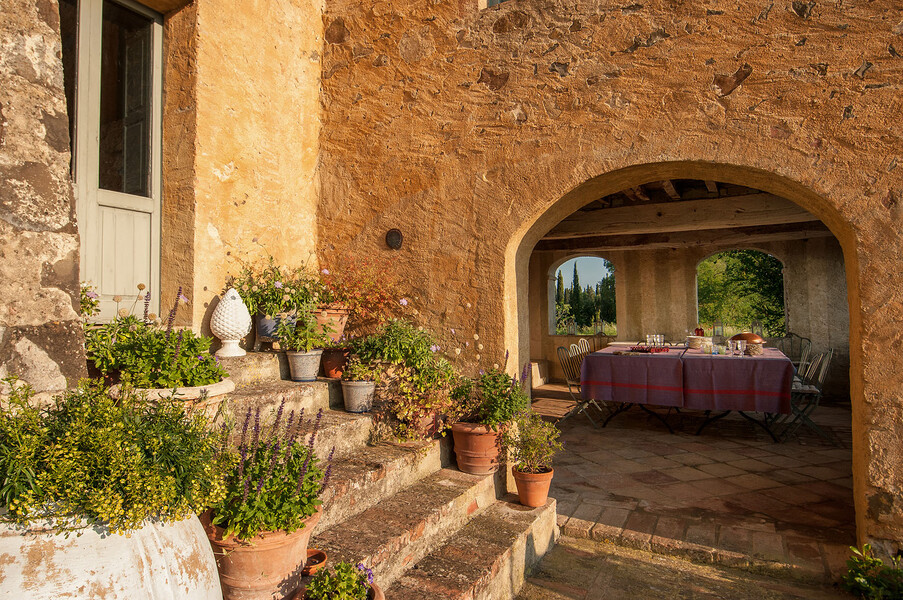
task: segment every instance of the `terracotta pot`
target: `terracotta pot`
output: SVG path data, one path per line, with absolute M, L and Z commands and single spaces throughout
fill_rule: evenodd
M 314 575 L 318 571 L 325 566 L 327 558 L 327 553 L 322 550 L 311 548 L 307 549 L 307 557 L 301 574 L 306 577 Z
M 322 359 L 322 367 L 325 377 L 330 378 L 340 378 L 348 361 L 351 351 L 349 348 L 328 348 L 323 350 Z
M 540 507 L 545 505 L 547 501 L 550 485 L 555 470 L 551 469 L 547 472 L 534 474 L 532 473 L 522 473 L 512 466 L 512 473 L 514 477 L 518 493 L 520 503 L 525 506 L 532 507 Z
M 454 446 L 458 467 L 462 472 L 480 475 L 492 474 L 498 470 L 499 440 L 499 433 L 481 424 L 467 423 L 455 423 L 452 427 Z
M 234 536 L 225 536 L 222 528 L 211 524 L 207 526 L 207 533 L 217 563 L 224 600 L 271 600 L 275 598 L 288 598 L 300 587 L 303 567 L 307 556 L 307 547 L 312 531 L 320 519 L 320 507 L 316 512 L 305 520 L 302 528 L 290 534 L 283 531 L 264 532 L 248 540 L 240 540 Z
M 328 326 L 330 330 L 328 334 L 333 341 L 339 340 L 343 333 L 350 311 L 343 304 L 334 303 L 334 304 L 319 305 L 314 315 L 319 326 L 324 330 L 324 326 Z
M 368 600 L 385 600 L 384 594 L 380 587 L 377 584 L 373 583 L 368 594 Z M 301 590 L 294 596 L 293 600 L 305 600 L 305 590 Z

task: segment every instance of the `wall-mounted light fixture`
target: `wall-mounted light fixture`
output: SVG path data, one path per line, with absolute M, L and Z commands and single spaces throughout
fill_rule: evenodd
M 394 250 L 398 250 L 402 247 L 403 239 L 403 234 L 398 228 L 394 228 L 389 230 L 386 234 L 385 240 L 388 247 Z

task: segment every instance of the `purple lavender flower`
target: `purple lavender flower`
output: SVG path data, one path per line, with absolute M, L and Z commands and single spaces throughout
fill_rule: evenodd
M 93 300 L 95 300 L 99 298 L 99 296 L 96 292 L 92 291 L 85 292 L 87 297 Z
M 360 572 L 366 576 L 367 581 L 368 585 L 373 585 L 374 578 L 372 570 L 362 563 L 357 563 L 356 567 Z
M 275 287 L 278 289 L 282 289 L 283 287 L 283 285 L 281 281 L 277 281 L 274 283 L 274 287 Z
M 335 450 L 335 446 L 333 446 L 328 456 L 327 461 L 327 466 L 322 483 L 319 490 L 318 494 L 322 494 L 326 488 L 330 479 L 331 475 L 332 465 L 332 461 L 334 454 Z
M 408 300 L 405 298 L 401 298 L 399 302 L 402 306 L 407 306 L 408 304 Z
M 246 502 L 249 494 L 250 484 L 250 475 L 248 478 L 244 480 L 243 490 L 242 503 Z
M 281 440 L 276 440 L 274 446 L 271 439 L 271 441 L 267 448 L 268 452 L 272 447 L 272 454 L 269 466 L 265 475 L 261 475 L 257 488 L 255 493 L 259 495 L 264 484 L 272 475 L 281 447 Z
M 169 313 L 167 319 L 167 330 L 166 328 L 167 341 L 168 341 L 173 327 L 174 325 L 179 303 L 180 298 L 184 297 L 182 293 L 183 289 L 181 286 L 178 289 L 177 296 L 172 308 Z

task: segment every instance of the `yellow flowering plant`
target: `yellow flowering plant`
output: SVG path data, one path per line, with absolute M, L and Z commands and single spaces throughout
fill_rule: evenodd
M 225 497 L 224 473 L 230 470 L 235 456 L 225 451 L 226 429 L 211 430 L 202 414 L 187 415 L 179 403 L 167 400 L 148 404 L 126 388 L 115 401 L 99 382 L 87 381 L 55 398 L 51 406 L 40 407 L 33 399 L 33 390 L 11 378 L 4 379 L 11 394 L 0 410 L 0 507 L 7 509 L 3 519 L 24 525 L 47 519 L 56 529 L 68 531 L 99 524 L 114 533 L 140 528 L 148 518 L 172 522 L 200 512 Z

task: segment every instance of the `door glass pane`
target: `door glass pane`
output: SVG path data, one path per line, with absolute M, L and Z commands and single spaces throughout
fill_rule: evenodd
M 100 116 L 99 188 L 142 196 L 150 196 L 151 127 L 152 109 L 152 20 L 108 0 L 103 5 Z
M 59 4 L 62 56 L 64 79 L 64 86 L 69 124 L 70 146 L 73 150 L 70 158 L 70 173 L 74 164 L 74 145 L 76 110 L 76 80 L 78 57 L 77 48 L 78 28 L 78 5 L 77 0 L 60 0 Z

